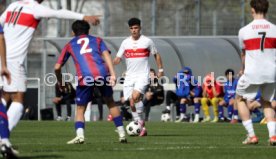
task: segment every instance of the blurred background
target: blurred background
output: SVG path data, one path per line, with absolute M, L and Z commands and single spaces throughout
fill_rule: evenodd
M 142 21 L 142 32 L 153 39 L 163 59 L 164 67 L 166 76 L 171 79 L 177 71 L 185 66 L 191 66 L 196 76 L 203 76 L 207 73 L 212 71 L 219 75 L 223 75 L 226 68 L 233 68 L 237 73 L 240 67 L 239 50 L 237 35 L 240 28 L 252 21 L 249 4 L 250 0 L 45 0 L 42 4 L 54 9 L 66 9 L 90 15 L 101 15 L 101 25 L 91 28 L 91 34 L 98 36 L 103 37 L 108 46 L 112 52 L 112 56 L 114 57 L 123 39 L 129 35 L 127 20 L 132 17 L 139 17 Z M 30 47 L 28 56 L 25 63 L 29 79 L 28 84 L 29 92 L 34 91 L 28 95 L 30 99 L 26 105 L 34 105 L 38 110 L 53 107 L 52 99 L 55 95 L 54 87 L 45 85 L 44 79 L 46 74 L 54 72 L 54 65 L 61 50 L 65 43 L 71 39 L 71 25 L 73 21 L 67 20 L 47 19 L 43 19 L 40 23 Z M 276 23 L 276 0 L 270 0 L 270 9 L 267 17 L 272 23 Z M 0 14 L 4 11 L 7 6 L 15 0 L 0 0 Z M 73 62 L 70 60 L 63 71 L 75 74 Z M 117 76 L 120 76 L 125 69 L 124 63 L 116 68 Z M 160 119 L 160 111 L 164 108 L 159 108 L 151 110 L 156 112 L 155 120 Z M 115 100 L 119 100 L 119 90 L 114 94 Z M 150 62 L 154 68 L 156 68 L 152 56 Z M 37 111 L 40 119 L 40 111 Z

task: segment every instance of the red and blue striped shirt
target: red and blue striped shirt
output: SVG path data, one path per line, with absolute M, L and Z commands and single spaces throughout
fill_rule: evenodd
M 106 51 L 110 52 L 101 38 L 92 36 L 90 35 L 81 35 L 74 38 L 68 43 L 66 44 L 61 53 L 57 62 L 59 64 L 64 65 L 70 56 L 72 56 L 75 65 L 76 71 L 76 73 L 78 77 L 78 84 L 81 85 L 85 85 L 84 81 L 83 80 L 88 77 L 94 79 L 94 80 L 98 78 L 104 78 L 109 75 L 109 71 L 107 66 L 103 58 L 102 59 L 102 54 L 105 50 Z

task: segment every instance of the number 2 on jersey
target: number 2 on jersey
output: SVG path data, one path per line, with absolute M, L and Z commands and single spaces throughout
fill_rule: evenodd
M 261 47 L 261 51 L 263 52 L 264 51 L 264 47 L 266 35 L 266 32 L 259 32 L 258 35 L 262 35 L 260 47 Z
M 83 45 L 81 47 L 80 54 L 91 53 L 92 52 L 92 48 L 90 48 L 88 47 L 89 43 L 89 39 L 87 38 L 82 38 L 78 40 L 77 43 L 81 45 L 82 43 Z

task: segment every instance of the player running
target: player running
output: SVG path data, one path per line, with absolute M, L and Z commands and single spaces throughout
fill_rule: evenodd
M 95 25 L 99 24 L 99 20 L 97 16 L 86 16 L 82 14 L 77 13 L 66 10 L 54 10 L 46 7 L 40 4 L 43 0 L 22 0 L 11 3 L 0 17 L 0 23 L 4 28 L 6 44 L 7 58 L 7 67 L 11 73 L 11 83 L 9 86 L 4 79 L 3 96 L 2 100 L 4 105 L 12 101 L 7 113 L 8 115 L 9 129 L 10 131 L 16 126 L 20 119 L 23 113 L 23 97 L 26 90 L 26 74 L 24 66 L 24 61 L 27 54 L 29 45 L 35 31 L 39 23 L 42 18 L 51 18 L 70 19 L 74 19 L 85 20 L 90 22 Z
M 248 106 L 246 104 L 246 100 L 250 100 L 254 99 L 259 89 L 263 100 L 262 104 L 264 108 L 264 114 L 267 120 L 267 124 L 269 135 L 269 141 L 270 145 L 276 145 L 276 132 L 275 111 L 270 104 L 275 97 L 276 77 L 276 65 L 275 61 L 276 53 L 276 26 L 270 22 L 265 19 L 265 17 L 269 7 L 269 2 L 266 0 L 251 0 L 250 4 L 251 6 L 251 12 L 254 20 L 246 26 L 240 29 L 239 34 L 239 39 L 242 52 L 243 69 L 244 73 L 238 82 L 236 94 L 237 94 L 237 102 L 238 106 L 239 114 L 242 120 L 243 125 L 247 132 L 247 138 L 241 143 L 246 144 L 258 144 L 258 138 L 255 134 Z
M 67 144 L 83 144 L 85 139 L 84 138 L 84 130 L 85 126 L 84 119 L 84 115 L 86 108 L 87 104 L 92 101 L 93 93 L 94 88 L 97 87 L 100 91 L 108 107 L 113 118 L 114 123 L 117 128 L 119 135 L 119 141 L 123 143 L 127 142 L 123 125 L 123 119 L 117 106 L 116 108 L 112 95 L 113 95 L 112 87 L 108 84 L 115 85 L 116 75 L 113 66 L 112 61 L 109 50 L 101 38 L 89 35 L 89 31 L 90 27 L 87 22 L 77 20 L 72 25 L 72 29 L 75 37 L 68 43 L 67 43 L 63 49 L 56 65 L 55 66 L 55 72 L 57 76 L 59 85 L 62 89 L 62 82 L 61 68 L 66 62 L 71 55 L 75 64 L 78 80 L 78 85 L 76 91 L 76 100 L 77 108 L 75 121 L 76 137 L 70 141 L 67 142 Z M 102 85 L 98 86 L 98 82 L 102 82 Z
M 158 67 L 158 77 L 163 76 L 163 67 L 161 57 L 156 48 L 152 40 L 145 36 L 140 34 L 141 28 L 141 21 L 137 18 L 131 18 L 128 22 L 129 27 L 131 36 L 125 39 L 122 43 L 116 57 L 113 62 L 116 65 L 120 63 L 123 56 L 125 57 L 126 61 L 127 69 L 126 74 L 123 91 L 125 100 L 129 99 L 132 112 L 133 119 L 139 122 L 143 127 L 142 132 L 141 130 L 140 136 L 144 136 L 147 134 L 146 129 L 144 126 L 144 122 L 140 114 L 142 114 L 143 110 L 141 107 L 142 103 L 141 98 L 141 94 L 144 94 L 146 87 L 149 83 L 148 79 L 149 79 L 150 66 L 148 60 L 151 53 L 154 57 Z M 138 108 L 136 112 L 135 103 Z
M 12 148 L 12 145 L 10 141 L 9 142 L 10 132 L 8 128 L 8 120 L 6 108 L 2 103 L 0 99 L 0 151 L 3 156 L 3 158 L 17 158 L 18 152 Z M 2 82 L 2 78 L 5 77 L 10 85 L 10 73 L 7 68 L 6 63 L 6 54 L 5 41 L 3 33 L 3 29 L 1 25 L 0 26 L 0 52 L 1 66 L 0 89 L 1 92 L 3 84 Z M 1 93 L 0 96 L 1 98 Z

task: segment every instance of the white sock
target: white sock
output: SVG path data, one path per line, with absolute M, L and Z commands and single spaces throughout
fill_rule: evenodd
M 187 117 L 184 113 L 180 113 L 180 119 L 187 118 Z
M 166 106 L 166 109 L 169 110 L 170 110 L 170 106 Z
M 4 143 L 7 147 L 11 147 L 11 143 L 10 143 L 9 139 L 2 139 L 1 141 L 3 145 Z
M 23 110 L 24 108 L 22 104 L 17 102 L 12 102 L 9 109 L 8 110 L 7 114 L 8 118 L 9 126 L 9 130 L 12 131 L 12 130 L 17 124 L 20 120 L 21 117 L 23 113 Z
M 255 136 L 255 134 L 252 121 L 251 119 L 249 120 L 241 122 L 243 123 L 243 125 L 247 131 L 250 138 L 251 137 Z
M 76 135 L 79 136 L 85 137 L 84 136 L 84 129 L 82 128 L 78 128 L 76 131 Z
M 132 112 L 133 120 L 136 121 L 141 121 L 141 119 L 137 112 Z
M 1 98 L 1 101 L 4 106 L 7 107 L 7 103 L 5 99 L 3 98 Z
M 276 136 L 276 130 L 275 132 L 276 128 L 276 122 L 274 121 L 269 121 L 268 123 L 267 121 L 267 126 L 269 134 L 269 137 Z
M 120 137 L 125 137 L 125 131 L 123 126 L 121 126 L 117 127 L 117 128 L 119 136 Z
M 142 101 L 139 102 L 135 104 L 136 109 L 136 113 L 137 112 L 140 119 L 140 120 L 144 120 L 144 106 Z
M 233 118 L 234 119 L 238 120 L 238 116 L 236 115 L 234 115 Z

